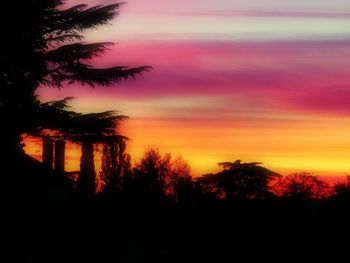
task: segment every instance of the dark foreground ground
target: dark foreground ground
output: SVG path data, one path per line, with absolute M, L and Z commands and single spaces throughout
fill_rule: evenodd
M 175 204 L 167 203 L 150 205 L 145 203 L 126 202 L 122 200 L 113 200 L 100 197 L 93 200 L 81 202 L 77 200 L 67 203 L 35 202 L 8 203 L 2 205 L 1 242 L 1 257 L 9 258 L 0 262 L 174 262 L 338 262 L 348 262 L 349 258 L 350 233 L 349 202 L 342 200 L 314 201 L 268 200 L 241 202 L 208 201 L 195 204 Z

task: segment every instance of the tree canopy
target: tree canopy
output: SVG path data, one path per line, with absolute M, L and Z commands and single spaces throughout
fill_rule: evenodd
M 1 52 L 0 57 L 0 113 L 4 128 L 1 132 L 1 137 L 7 137 L 5 148 L 7 152 L 18 148 L 21 134 L 28 130 L 48 128 L 62 124 L 59 128 L 74 137 L 74 133 L 90 130 L 88 132 L 105 132 L 104 127 L 112 127 L 111 122 L 124 118 L 111 111 L 88 115 L 69 112 L 63 113 L 65 101 L 40 104 L 35 92 L 40 85 L 60 88 L 75 82 L 93 87 L 97 85 L 111 85 L 120 81 L 137 75 L 151 68 L 147 66 L 143 66 L 132 68 L 122 65 L 105 68 L 94 68 L 92 59 L 101 55 L 113 44 L 109 42 L 101 43 L 84 43 L 84 33 L 90 29 L 94 29 L 107 24 L 118 14 L 122 3 L 107 5 L 99 5 L 90 7 L 84 4 L 66 8 L 65 1 L 57 0 L 24 0 L 22 1 L 5 1 L 2 5 L 2 9 L 8 16 L 1 16 L 0 21 L 2 32 L 5 37 L 0 43 Z M 75 122 L 68 128 L 67 118 L 74 117 Z M 64 114 L 65 123 L 61 122 Z M 34 126 L 40 124 L 40 128 Z
M 277 180 L 273 187 L 275 193 L 279 196 L 287 198 L 300 199 L 306 200 L 328 198 L 333 194 L 333 190 L 329 184 L 308 173 L 294 173 L 284 177 Z
M 224 169 L 220 173 L 204 175 L 197 180 L 209 191 L 214 192 L 218 197 L 247 199 L 264 198 L 268 197 L 271 195 L 269 183 L 272 180 L 281 177 L 279 174 L 261 166 L 259 162 L 243 163 L 239 160 L 232 162 L 222 162 L 217 164 Z

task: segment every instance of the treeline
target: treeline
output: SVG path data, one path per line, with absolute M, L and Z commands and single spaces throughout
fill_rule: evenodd
M 97 178 L 100 183 L 100 195 L 112 195 L 129 199 L 156 202 L 167 202 L 191 203 L 203 200 L 258 200 L 279 199 L 312 200 L 324 200 L 332 198 L 350 198 L 350 178 L 348 177 L 346 182 L 332 185 L 311 174 L 304 172 L 283 176 L 264 167 L 259 162 L 244 163 L 239 160 L 232 162 L 224 162 L 217 164 L 223 169 L 219 172 L 214 174 L 208 174 L 198 177 L 192 177 L 190 165 L 180 156 L 173 158 L 169 152 L 163 155 L 157 149 L 151 148 L 145 151 L 144 155 L 132 166 L 131 161 L 131 156 L 125 153 L 125 143 L 121 142 L 113 145 L 106 145 L 103 150 L 101 170 Z
M 6 221 L 2 228 L 6 246 L 13 246 L 22 253 L 11 254 L 19 263 L 30 259 L 34 262 L 126 262 L 200 262 L 204 263 L 229 262 L 340 262 L 347 255 L 350 232 L 350 190 L 349 183 L 339 184 L 334 187 L 307 173 L 294 174 L 284 177 L 263 167 L 260 163 L 245 163 L 240 161 L 220 163 L 222 169 L 219 173 L 192 178 L 189 164 L 181 157 L 173 157 L 169 154 L 161 154 L 157 149 L 148 149 L 135 165 L 131 165 L 130 156 L 125 153 L 125 144 L 116 142 L 105 146 L 103 151 L 102 168 L 98 176 L 102 183 L 101 191 L 95 194 L 88 191 L 82 191 L 83 181 L 74 181 L 74 191 L 70 198 L 58 201 L 52 198 L 53 192 L 58 199 L 61 195 L 59 186 L 54 193 L 51 188 L 48 196 L 44 195 L 35 203 L 20 205 L 11 203 L 8 210 L 3 210 Z M 59 178 L 51 177 L 56 186 Z

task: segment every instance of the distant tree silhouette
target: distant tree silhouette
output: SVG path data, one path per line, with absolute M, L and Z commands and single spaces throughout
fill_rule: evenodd
M 223 167 L 223 171 L 216 174 L 211 174 L 205 175 L 197 179 L 207 191 L 211 192 L 220 197 L 224 197 L 228 199 L 238 198 L 241 199 L 253 199 L 266 198 L 271 196 L 269 184 L 274 179 L 281 177 L 282 176 L 277 173 L 260 166 L 260 163 L 256 162 L 248 163 L 243 163 L 239 160 L 232 162 L 223 162 L 219 163 L 219 166 Z
M 19 2 L 7 1 L 2 4 L 2 9 L 6 10 L 7 16 L 16 19 L 15 23 L 8 25 L 9 21 L 3 15 L 0 19 L 2 32 L 6 37 L 6 41 L 1 41 L 1 50 L 5 51 L 0 54 L 0 115 L 3 122 L 0 134 L 4 141 L 4 160 L 11 158 L 20 150 L 20 142 L 21 134 L 32 124 L 28 114 L 39 104 L 34 92 L 41 85 L 50 86 L 60 88 L 67 84 L 76 82 L 90 86 L 99 85 L 109 85 L 136 75 L 150 69 L 146 66 L 131 68 L 124 66 L 116 66 L 108 68 L 93 68 L 89 62 L 93 58 L 102 54 L 112 43 L 83 43 L 83 33 L 89 29 L 93 29 L 106 24 L 118 13 L 121 3 L 106 6 L 100 5 L 89 8 L 85 4 L 63 9 L 64 1 L 58 0 L 28 0 Z
M 275 193 L 279 196 L 289 198 L 306 200 L 328 198 L 333 194 L 333 190 L 329 184 L 308 173 L 294 173 L 285 177 L 280 178 L 273 187 Z
M 134 176 L 138 183 L 141 188 L 141 193 L 153 200 L 164 200 L 166 192 L 165 181 L 168 176 L 170 172 L 170 162 L 171 158 L 170 154 L 166 154 L 165 156 L 161 156 L 158 150 L 152 148 L 145 151 L 144 155 L 136 165 L 134 169 Z
M 174 158 L 169 153 L 161 155 L 158 149 L 151 148 L 146 150 L 144 154 L 133 169 L 131 175 L 126 180 L 125 188 L 130 192 L 130 188 L 133 188 L 132 192 L 140 195 L 140 198 L 147 198 L 152 201 L 158 201 L 171 200 L 177 202 L 185 202 L 195 198 L 200 192 L 200 190 L 193 180 L 191 174 L 191 169 L 189 165 L 181 156 Z
M 347 175 L 346 178 L 346 182 L 342 183 L 339 183 L 335 184 L 333 188 L 334 188 L 335 197 L 338 198 L 343 199 L 349 201 L 350 199 L 350 175 Z
M 166 189 L 167 195 L 171 198 L 176 202 L 187 202 L 195 199 L 198 194 L 199 190 L 198 186 L 193 180 L 191 173 L 191 168 L 189 164 L 180 156 L 179 156 L 171 160 L 170 167 L 170 172 L 168 178 L 166 178 Z
M 104 192 L 115 194 L 121 192 L 123 185 L 125 176 L 130 176 L 131 172 L 131 166 L 130 162 L 131 158 L 130 155 L 125 152 L 126 148 L 126 144 L 125 139 L 121 138 L 116 138 L 118 139 L 108 142 L 103 145 L 103 152 L 101 169 L 99 177 L 103 183 L 103 188 Z

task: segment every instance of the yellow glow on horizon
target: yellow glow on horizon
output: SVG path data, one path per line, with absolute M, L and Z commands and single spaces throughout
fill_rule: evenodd
M 169 152 L 175 156 L 180 154 L 190 163 L 194 175 L 198 176 L 205 173 L 218 171 L 217 163 L 223 161 L 233 161 L 239 159 L 245 162 L 252 161 L 262 162 L 266 167 L 285 174 L 297 171 L 308 171 L 323 175 L 330 175 L 343 176 L 350 172 L 350 138 L 349 133 L 350 119 L 345 117 L 332 117 L 315 114 L 314 115 L 289 111 L 285 112 L 271 108 L 269 110 L 256 107 L 238 96 L 237 100 L 231 98 L 227 101 L 216 98 L 187 98 L 157 99 L 130 102 L 117 103 L 116 107 L 124 113 L 129 109 L 134 109 L 126 114 L 132 117 L 121 128 L 121 133 L 131 138 L 127 150 L 131 155 L 134 163 L 143 155 L 145 149 L 152 147 L 159 148 L 162 153 Z M 82 98 L 73 105 L 76 110 L 88 112 L 87 104 L 91 111 L 100 111 L 108 108 L 113 110 L 113 99 L 102 99 L 95 103 L 89 98 Z M 66 154 L 67 158 L 66 163 L 67 170 L 79 170 L 80 150 L 79 146 L 68 144 Z M 40 142 L 27 145 L 26 150 L 29 154 L 38 156 L 41 152 Z M 211 112 L 214 107 L 210 105 L 215 105 L 220 110 Z M 100 158 L 100 153 L 96 153 L 96 159 Z M 190 117 L 185 116 L 191 111 Z

